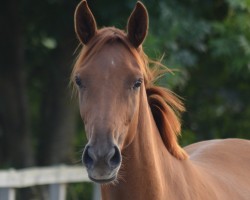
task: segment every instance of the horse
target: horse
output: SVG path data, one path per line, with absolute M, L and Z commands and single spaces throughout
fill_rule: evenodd
M 161 64 L 155 61 L 155 67 L 149 67 L 151 62 L 143 50 L 142 45 L 147 35 L 149 22 L 147 9 L 141 2 L 137 2 L 135 7 L 128 19 L 126 31 L 111 27 L 98 28 L 94 17 L 86 1 L 82 0 L 75 9 L 74 22 L 76 35 L 83 47 L 79 54 L 72 71 L 72 80 L 77 89 L 80 113 L 85 129 L 87 142 L 82 155 L 82 161 L 86 167 L 89 179 L 101 185 L 102 200 L 231 200 L 250 200 L 250 141 L 241 139 L 219 139 L 195 143 L 183 148 L 178 143 L 177 138 L 181 131 L 180 115 L 185 109 L 180 97 L 170 90 L 153 84 L 155 80 L 163 70 Z

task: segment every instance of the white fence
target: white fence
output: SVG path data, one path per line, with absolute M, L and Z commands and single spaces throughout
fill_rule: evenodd
M 49 185 L 49 200 L 66 200 L 66 184 L 70 183 L 85 182 L 90 182 L 88 178 L 87 174 L 84 168 L 80 167 L 59 166 L 57 167 L 32 168 L 17 170 L 12 169 L 6 170 L 0 170 L 0 200 L 15 200 L 15 188 L 19 188 L 30 187 L 40 185 Z M 99 194 L 95 194 L 93 199 L 100 199 Z

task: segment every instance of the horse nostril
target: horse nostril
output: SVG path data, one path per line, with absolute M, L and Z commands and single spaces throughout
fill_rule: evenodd
M 83 163 L 88 169 L 92 167 L 94 163 L 94 157 L 92 152 L 91 151 L 89 146 L 86 146 L 86 147 L 83 154 L 82 159 Z
M 114 146 L 114 151 L 112 151 L 112 153 L 108 162 L 108 163 L 110 166 L 110 167 L 114 168 L 118 167 L 121 161 L 121 157 L 120 152 L 117 146 Z

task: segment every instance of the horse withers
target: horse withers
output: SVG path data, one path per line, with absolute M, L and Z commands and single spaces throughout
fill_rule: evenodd
M 179 118 L 180 113 L 185 110 L 181 100 L 170 90 L 154 85 L 154 81 L 162 70 L 162 65 L 157 61 L 154 68 L 149 67 L 149 60 L 143 51 L 142 44 L 147 34 L 148 26 L 148 14 L 146 8 L 141 2 L 137 3 L 128 20 L 126 32 L 112 27 L 98 29 L 95 19 L 88 6 L 86 1 L 81 1 L 77 7 L 75 13 L 75 29 L 78 39 L 84 46 L 78 57 L 72 73 L 72 79 L 78 88 L 79 104 L 81 117 L 84 124 L 88 141 L 82 156 L 82 160 L 87 170 L 89 178 L 93 181 L 101 184 L 102 200 L 231 200 L 250 200 L 250 141 L 238 139 L 214 140 L 201 142 L 182 148 L 178 145 L 177 138 L 181 131 L 181 126 Z

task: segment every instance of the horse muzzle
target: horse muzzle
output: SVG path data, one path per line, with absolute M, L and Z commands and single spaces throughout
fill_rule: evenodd
M 83 153 L 82 157 L 82 161 L 83 163 L 86 167 L 88 174 L 89 178 L 93 181 L 99 183 L 106 183 L 114 181 L 117 177 L 118 172 L 121 164 L 121 154 L 119 149 L 116 145 L 112 145 L 108 147 L 104 148 L 102 148 L 98 145 L 87 145 Z

